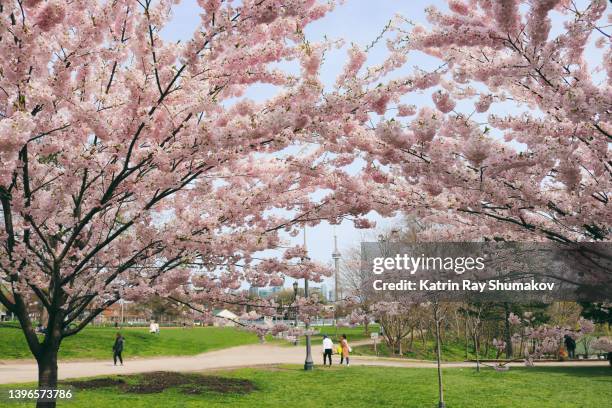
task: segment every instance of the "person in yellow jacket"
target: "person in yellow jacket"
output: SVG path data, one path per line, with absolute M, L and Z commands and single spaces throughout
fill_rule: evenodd
M 345 334 L 344 333 L 341 337 L 340 345 L 341 351 L 340 349 L 341 358 L 340 363 L 341 365 L 345 359 L 346 361 L 346 365 L 349 366 L 349 354 L 351 350 L 351 349 L 348 343 L 347 338 Z

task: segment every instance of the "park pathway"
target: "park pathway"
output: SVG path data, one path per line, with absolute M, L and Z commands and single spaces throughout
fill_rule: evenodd
M 59 363 L 59 375 L 60 379 L 117 374 L 129 374 L 158 371 L 200 371 L 210 369 L 222 369 L 279 364 L 304 364 L 305 350 L 303 346 L 297 347 L 266 344 L 241 346 L 189 356 L 126 359 L 124 366 L 114 366 L 112 361 L 68 361 Z M 18 362 L 2 361 L 0 365 L 0 384 L 30 382 L 35 382 L 37 378 L 37 365 L 30 361 Z M 381 366 L 415 368 L 432 368 L 436 367 L 435 363 L 427 361 L 359 356 L 350 358 L 351 365 L 370 366 Z M 592 365 L 603 366 L 608 365 L 607 361 L 579 362 L 581 363 L 567 362 L 539 363 L 537 367 L 550 366 L 567 366 L 572 365 L 583 366 Z M 313 356 L 316 365 L 320 365 L 322 361 L 320 346 L 316 344 L 313 348 Z M 463 362 L 456 363 L 443 363 L 444 368 L 457 367 L 474 367 L 475 363 Z M 334 364 L 338 364 L 338 358 L 334 355 Z M 520 362 L 512 365 L 522 365 Z

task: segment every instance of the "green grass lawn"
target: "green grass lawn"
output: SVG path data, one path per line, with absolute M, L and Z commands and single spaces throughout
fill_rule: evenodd
M 332 338 L 332 340 L 335 340 L 339 341 L 339 337 L 343 334 L 346 334 L 349 342 L 354 341 L 366 339 L 370 339 L 370 333 L 379 331 L 379 325 L 375 324 L 368 325 L 368 334 L 365 333 L 364 326 L 346 327 L 340 327 L 336 330 L 336 326 L 315 326 L 316 329 L 319 330 L 319 335 L 312 337 L 315 339 L 321 339 L 324 334 Z M 338 338 L 336 339 L 336 331 Z
M 161 328 L 160 335 L 149 334 L 148 328 L 124 328 L 120 330 L 125 338 L 124 354 L 125 358 L 171 355 L 193 355 L 208 351 L 247 344 L 257 343 L 258 339 L 255 334 L 234 328 L 203 327 L 187 328 Z M 108 327 L 87 327 L 82 332 L 63 340 L 59 354 L 59 359 L 108 359 L 112 354 L 112 347 L 117 329 Z M 13 359 L 32 358 L 23 334 L 20 329 L 14 326 L 2 326 L 0 330 L 0 359 Z
M 90 390 L 74 389 L 74 400 L 59 402 L 58 407 L 127 407 L 131 408 L 160 406 L 169 407 L 294 407 L 318 408 L 325 407 L 437 407 L 437 389 L 436 370 L 382 367 L 347 367 L 317 368 L 311 372 L 305 372 L 297 366 L 281 366 L 267 369 L 245 369 L 207 373 L 227 378 L 243 380 L 236 384 L 250 383 L 252 388 L 240 394 L 234 387 L 218 391 L 219 379 L 213 377 L 206 383 L 212 383 L 214 387 L 209 388 L 193 385 L 183 388 L 175 386 L 158 393 L 141 394 L 119 389 L 117 385 Z M 612 370 L 608 367 L 536 368 L 515 368 L 502 373 L 487 369 L 477 373 L 472 369 L 451 368 L 443 370 L 447 408 L 502 408 L 506 407 L 537 408 L 571 408 L 608 407 L 612 398 Z M 8 388 L 25 388 L 25 385 L 0 386 L 0 398 L 6 398 Z M 132 386 L 142 380 L 137 375 L 121 378 Z M 31 405 L 15 403 L 9 406 L 23 407 Z
M 421 341 L 414 340 L 412 349 L 408 350 L 405 346 L 401 357 L 414 359 L 429 360 L 436 360 L 435 342 L 432 340 L 427 340 L 424 346 Z M 443 361 L 462 361 L 466 360 L 465 343 L 458 341 L 452 341 L 448 340 L 443 343 L 441 348 Z M 358 355 L 364 355 L 375 356 L 376 353 L 372 344 L 353 347 L 353 354 Z M 380 337 L 377 346 L 378 356 L 389 357 L 398 357 L 398 354 L 392 354 L 390 349 Z M 484 354 L 484 348 L 481 352 L 480 359 L 494 359 L 497 355 L 496 351 L 491 347 L 487 355 Z M 475 359 L 471 344 L 468 348 L 468 359 Z
M 160 335 L 149 334 L 148 328 L 123 328 L 119 331 L 125 336 L 125 348 L 124 354 L 125 358 L 177 355 L 193 355 L 209 351 L 241 345 L 258 343 L 258 339 L 255 334 L 234 328 L 198 327 L 185 329 L 181 328 L 166 328 L 162 327 Z M 112 347 L 117 329 L 110 327 L 94 327 L 90 326 L 74 336 L 64 339 L 61 346 L 59 355 L 59 359 L 108 359 L 112 354 Z M 0 328 L 0 359 L 15 359 L 32 358 L 22 332 L 16 324 L 3 324 Z M 363 327 L 338 328 L 338 335 L 347 334 L 349 342 L 367 338 Z M 316 327 L 321 333 L 312 337 L 313 344 L 321 343 L 323 333 L 334 338 L 336 330 L 334 326 Z M 372 325 L 370 330 L 378 330 L 378 326 Z M 290 344 L 282 340 L 276 344 Z M 305 339 L 301 337 L 299 342 L 304 343 Z
M 370 333 L 379 331 L 379 327 L 376 323 L 368 326 L 369 331 L 367 335 L 363 326 L 347 327 L 340 327 L 336 330 L 336 326 L 313 326 L 313 329 L 320 331 L 319 333 L 311 337 L 312 344 L 321 344 L 324 334 L 330 337 L 334 343 L 339 343 L 341 334 L 346 334 L 349 344 L 353 341 L 357 341 L 371 338 L 370 337 Z M 299 340 L 300 344 L 305 344 L 305 337 L 301 336 Z M 279 343 L 290 344 L 283 340 Z

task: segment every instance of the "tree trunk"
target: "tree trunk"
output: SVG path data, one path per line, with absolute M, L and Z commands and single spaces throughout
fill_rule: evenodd
M 468 325 L 468 314 L 466 309 L 465 318 L 465 359 L 468 360 L 469 358 L 469 344 Z
M 438 385 L 439 397 L 438 408 L 445 408 L 443 384 L 441 365 L 441 353 L 440 330 L 440 318 L 438 315 L 437 304 L 434 307 L 435 330 L 436 342 L 436 355 L 437 363 Z
M 419 328 L 419 332 L 421 339 L 423 348 L 425 348 L 426 344 L 426 340 L 425 333 L 421 326 Z
M 409 346 L 409 350 L 413 350 L 414 336 L 414 328 L 412 328 L 410 332 L 410 339 Z
M 506 345 L 505 349 L 506 355 L 506 359 L 511 359 L 513 355 L 512 338 L 510 334 L 510 325 L 509 320 L 510 310 L 509 305 L 506 301 L 504 304 L 505 319 L 504 332 Z
M 57 389 L 58 372 L 57 361 L 58 350 L 50 346 L 49 349 L 44 351 L 37 359 L 39 375 L 38 386 L 38 390 L 53 390 Z M 38 399 L 36 407 L 39 408 L 56 408 L 56 401 L 46 398 L 44 399 Z
M 476 333 L 474 333 L 474 350 L 476 361 L 476 366 L 477 372 L 480 372 L 480 365 L 479 346 L 479 342 Z
M 40 344 L 40 348 L 35 355 L 38 364 L 39 376 L 39 382 L 38 386 L 39 390 L 57 390 L 58 372 L 57 359 L 58 353 L 62 339 L 61 329 L 65 314 L 56 312 L 57 313 L 49 313 L 47 328 L 47 332 L 44 341 Z M 56 408 L 56 399 L 44 398 L 37 401 L 36 408 Z M 43 396 L 48 398 L 48 394 Z

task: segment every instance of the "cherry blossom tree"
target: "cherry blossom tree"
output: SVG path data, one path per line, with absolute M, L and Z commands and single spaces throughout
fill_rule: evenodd
M 565 337 L 568 336 L 577 341 L 584 336 L 593 332 L 595 327 L 592 321 L 585 319 L 581 317 L 577 323 L 577 329 L 566 327 L 544 325 L 536 325 L 534 315 L 530 312 L 525 312 L 522 318 L 512 312 L 508 319 L 515 331 L 512 340 L 523 345 L 522 355 L 526 366 L 533 366 L 535 361 L 546 355 L 552 355 L 556 356 L 563 344 Z M 494 346 L 499 347 L 499 342 Z
M 583 1 L 449 0 L 447 12 L 430 6 L 427 11 L 430 26 L 426 27 L 397 19 L 389 25 L 388 58 L 380 65 L 362 68 L 367 49 L 350 49 L 351 71 L 340 79 L 336 95 L 345 113 L 353 111 L 373 119 L 372 127 L 364 130 L 353 117 L 342 122 L 354 148 L 367 151 L 369 176 L 382 187 L 370 191 L 374 198 L 432 223 L 455 227 L 425 232 L 453 240 L 492 239 L 578 241 L 609 240 L 611 214 L 609 196 L 612 186 L 612 165 L 608 157 L 612 139 L 611 100 L 612 73 L 610 35 L 605 29 L 607 2 L 603 0 Z M 424 53 L 440 62 L 435 69 L 416 68 L 412 73 L 406 73 L 406 64 L 413 52 Z M 418 93 L 431 96 L 431 105 L 418 107 L 405 103 Z
M 416 327 L 419 315 L 418 310 L 422 305 L 405 300 L 399 301 L 379 301 L 373 304 L 370 308 L 370 313 L 379 323 L 382 329 L 383 335 L 393 354 L 397 353 L 402 356 L 402 340 L 412 332 Z
M 607 357 L 611 367 L 612 365 L 612 341 L 608 338 L 604 337 L 600 337 L 592 342 L 591 345 L 592 348 L 597 350 L 602 351 L 607 353 Z
M 611 50 L 600 48 L 593 59 L 590 50 L 608 45 L 610 36 L 600 25 L 606 10 L 606 0 L 594 0 L 581 8 L 566 0 L 536 1 L 526 8 L 517 0 L 448 0 L 449 12 L 428 9 L 431 28 L 415 26 L 398 17 L 384 29 L 390 54 L 381 64 L 366 66 L 370 47 L 352 45 L 333 89 L 325 89 L 318 76 L 326 53 L 341 42 L 311 43 L 305 38 L 304 29 L 333 8 L 333 2 L 310 0 L 242 0 L 239 5 L 221 0 L 198 0 L 202 20 L 190 39 L 176 43 L 165 41 L 161 34 L 179 0 L 3 0 L 0 4 L 0 243 L 0 303 L 19 318 L 26 340 L 39 365 L 40 387 L 57 386 L 57 352 L 63 338 L 76 334 L 106 308 L 121 299 L 132 300 L 158 295 L 207 313 L 201 305 L 248 304 L 260 315 L 274 315 L 278 307 L 272 300 L 250 299 L 236 292 L 245 281 L 255 286 L 281 285 L 285 276 L 317 280 L 330 271 L 308 259 L 301 247 L 286 249 L 280 258 L 262 259 L 261 252 L 283 246 L 281 232 L 296 233 L 299 226 L 351 218 L 359 228 L 372 226 L 362 215 L 374 209 L 384 216 L 399 211 L 410 212 L 432 224 L 454 226 L 443 231 L 426 231 L 451 238 L 553 239 L 561 242 L 609 239 L 612 166 L 608 157 L 612 128 L 610 117 Z M 440 60 L 438 69 L 404 72 L 410 52 L 420 51 Z M 34 299 L 46 309 L 46 335 L 38 339 L 27 306 Z M 271 84 L 274 95 L 258 103 L 244 96 L 250 84 Z M 431 94 L 431 106 L 415 107 L 405 99 L 422 92 Z M 318 307 L 311 299 L 299 300 L 303 317 Z M 492 114 L 508 104 L 521 113 Z M 294 64 L 300 73 L 284 72 L 279 63 Z M 349 173 L 346 166 L 363 161 L 359 174 Z M 551 30 L 559 19 L 566 22 L 561 30 Z
M 497 353 L 496 358 L 497 359 L 504 352 L 505 352 L 507 346 L 506 342 L 500 339 L 493 338 L 492 343 L 493 347 L 495 348 Z
M 237 292 L 243 281 L 255 286 L 282 285 L 285 276 L 318 280 L 330 271 L 305 257 L 303 248 L 288 248 L 281 258 L 263 259 L 256 254 L 282 247 L 281 231 L 296 234 L 298 226 L 351 218 L 360 227 L 370 226 L 368 221 L 358 217 L 372 209 L 365 194 L 368 179 L 353 177 L 340 168 L 342 151 L 326 124 L 329 101 L 321 99 L 322 85 L 317 76 L 325 44 L 308 43 L 303 33 L 308 24 L 324 16 L 334 4 L 312 0 L 243 0 L 239 5 L 218 0 L 198 0 L 201 22 L 190 39 L 176 43 L 165 41 L 160 33 L 171 17 L 176 0 L 115 0 L 111 1 L 12 0 L 0 2 L 0 204 L 0 303 L 18 317 L 29 347 L 39 366 L 39 387 L 54 388 L 57 384 L 57 352 L 63 339 L 79 332 L 106 308 L 121 299 L 138 300 L 155 294 L 206 312 L 200 305 L 249 304 L 261 315 L 274 315 L 277 304 L 261 298 L 251 301 Z M 46 335 L 38 338 L 27 308 L 35 300 L 46 309 Z M 270 84 L 276 91 L 272 97 L 258 103 L 243 96 L 249 85 Z M 278 62 L 291 62 L 302 69 L 297 75 L 279 70 Z M 54 402 L 39 401 L 39 406 L 55 406 Z M 328 191 L 315 200 L 313 192 Z

